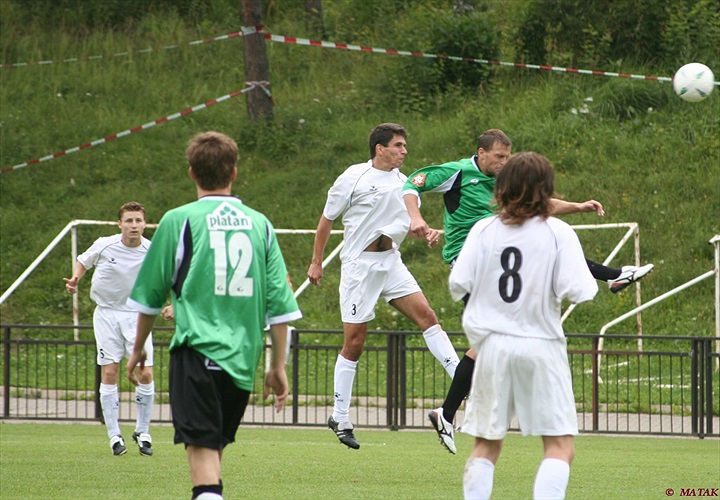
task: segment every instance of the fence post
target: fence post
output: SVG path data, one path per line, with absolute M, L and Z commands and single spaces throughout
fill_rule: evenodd
M 591 396 L 592 400 L 592 425 L 593 431 L 599 430 L 599 384 L 598 385 L 599 377 L 599 335 L 592 338 L 592 392 Z
M 10 349 L 11 329 L 8 325 L 4 331 L 3 343 L 4 345 L 4 356 L 3 379 L 3 414 L 5 418 L 9 417 L 10 409 L 10 360 L 11 362 Z
M 705 384 L 704 383 L 705 393 L 705 432 L 701 438 L 703 438 L 705 434 L 713 434 L 713 393 L 712 389 L 713 365 L 713 354 L 712 341 L 709 339 L 703 339 L 702 341 L 704 345 L 704 353 L 703 360 Z
M 387 332 L 387 368 L 388 372 L 387 377 L 387 425 L 390 430 L 398 430 L 397 408 L 398 394 L 398 345 L 397 336 L 391 332 Z
M 398 365 L 399 396 L 398 400 L 399 420 L 399 427 L 404 428 L 407 423 L 407 371 L 406 367 L 407 361 L 406 335 L 401 332 L 398 336 Z
M 292 412 L 293 424 L 297 424 L 300 420 L 300 366 L 300 333 L 294 327 L 290 335 L 290 347 L 293 358 L 293 372 L 292 376 L 293 384 L 293 407 Z
M 104 423 L 104 419 L 103 417 L 99 391 L 101 382 L 101 366 L 96 363 L 95 366 L 95 387 L 94 392 L 95 414 L 95 418 L 99 420 Z M 119 389 L 119 383 L 118 386 Z
M 691 366 L 691 432 L 695 435 L 702 435 L 702 434 L 699 428 L 701 425 L 700 407 L 699 398 L 699 384 L 699 377 L 698 373 L 700 364 L 698 360 L 701 355 L 700 351 L 702 350 L 701 343 L 696 339 L 692 339 Z
M 294 328 L 291 333 L 291 343 L 290 347 L 292 354 L 292 423 L 296 425 L 299 421 L 299 343 L 299 332 Z

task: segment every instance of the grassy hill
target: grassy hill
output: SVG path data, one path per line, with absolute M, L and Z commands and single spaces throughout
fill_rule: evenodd
M 713 248 L 707 241 L 720 231 L 720 91 L 693 105 L 676 98 L 669 83 L 494 67 L 492 84 L 471 91 L 452 87 L 442 94 L 425 95 L 409 92 L 398 68 L 411 58 L 268 42 L 275 119 L 269 126 L 248 121 L 243 96 L 89 149 L 0 175 L 0 289 L 4 292 L 71 219 L 115 220 L 119 205 L 133 199 L 146 205 L 148 222 L 157 222 L 166 210 L 196 198 L 183 155 L 188 138 L 201 130 L 215 129 L 232 135 L 240 145 L 240 174 L 233 191 L 249 205 L 266 213 L 278 228 L 315 229 L 330 184 L 348 165 L 367 159 L 367 133 L 383 120 L 403 123 L 411 133 L 404 172 L 472 155 L 478 134 L 488 128 L 502 128 L 514 140 L 514 151 L 535 150 L 549 157 L 556 169 L 556 189 L 566 200 L 598 199 L 608 212 L 602 221 L 590 213 L 565 217 L 570 224 L 637 222 L 640 226 L 641 262 L 653 262 L 657 268 L 642 285 L 645 302 L 713 268 Z M 19 32 L 4 22 L 2 31 L 3 63 L 52 60 L 103 54 L 103 59 L 0 69 L 0 168 L 12 166 L 135 127 L 244 88 L 242 39 L 195 45 L 188 42 L 239 30 L 184 26 L 179 19 L 148 18 L 129 35 L 107 30 L 76 34 L 64 30 Z M 70 241 L 67 237 L 0 309 L 3 323 L 71 323 L 72 305 L 61 280 L 71 273 Z M 706 280 L 643 314 L 645 334 L 713 335 L 713 280 Z M 408 239 L 403 248 L 404 259 L 418 279 L 447 329 L 460 331 L 460 309 L 447 294 L 447 269 L 438 253 Z M 330 264 L 320 288 L 311 287 L 299 298 L 305 317 L 297 327 L 341 328 L 337 306 L 338 262 Z M 603 287 L 593 303 L 580 305 L 565 323 L 567 332 L 594 332 L 635 305 L 632 289 L 616 297 Z M 296 287 L 304 280 L 312 248 L 312 236 L 281 236 L 281 243 Z M 624 230 L 580 231 L 587 256 L 601 262 L 624 234 Z M 380 306 L 373 326 L 383 329 L 412 329 L 412 325 L 387 306 Z M 441 226 L 441 198 L 433 195 L 423 198 L 424 213 L 431 224 Z M 78 245 L 82 251 L 98 236 L 115 232 L 112 228 L 81 228 Z M 81 316 L 84 324 L 92 322 L 87 280 L 81 284 Z M 299 23 L 283 22 L 272 31 L 290 36 L 303 36 Z M 628 67 L 630 73 L 669 76 L 661 67 Z M 627 244 L 612 264 L 631 263 L 631 244 Z M 611 333 L 635 333 L 631 319 L 611 329 Z M 706 62 L 720 74 L 720 59 Z M 370 38 L 363 42 L 382 47 L 384 42 Z

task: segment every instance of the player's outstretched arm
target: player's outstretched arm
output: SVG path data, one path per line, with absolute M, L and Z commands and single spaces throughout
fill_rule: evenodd
M 569 202 L 553 198 L 552 201 L 551 215 L 564 215 L 583 212 L 596 212 L 598 216 L 604 216 L 605 212 L 601 203 L 595 200 L 589 200 L 581 203 L 575 202 Z
M 87 270 L 80 262 L 76 262 L 73 272 L 73 276 L 70 278 L 63 278 L 66 285 L 66 291 L 71 294 L 77 293 L 78 284 L 79 280 L 85 274 Z

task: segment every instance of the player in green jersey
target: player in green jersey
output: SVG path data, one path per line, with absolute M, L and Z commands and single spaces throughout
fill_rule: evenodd
M 460 251 L 470 230 L 478 220 L 494 215 L 493 194 L 496 175 L 511 155 L 512 142 L 505 133 L 497 129 L 489 129 L 479 137 L 476 155 L 457 161 L 422 168 L 411 174 L 403 187 L 403 195 L 411 220 L 410 232 L 419 238 L 426 233 L 428 226 L 422 217 L 417 199 L 421 193 L 434 192 L 443 193 L 445 209 L 444 213 L 445 245 L 443 249 L 443 260 L 452 266 Z M 430 412 L 429 417 L 440 438 L 440 442 L 451 452 L 455 453 L 453 422 L 456 411 L 469 392 L 475 361 L 475 352 L 470 348 L 458 365 L 443 406 Z M 595 279 L 607 282 L 612 292 L 617 293 L 646 275 L 653 269 L 653 264 L 640 267 L 626 265 L 621 268 L 611 268 L 586 259 L 586 263 Z M 601 216 L 605 214 L 602 205 L 594 200 L 578 203 L 552 199 L 552 216 L 583 212 L 595 212 Z
M 186 152 L 190 166 L 189 173 L 197 187 L 198 200 L 167 212 L 160 222 L 128 302 L 140 311 L 135 345 L 127 366 L 127 377 L 136 385 L 135 367 L 144 365 L 143 344 L 167 297 L 171 296 L 176 329 L 170 344 L 170 396 L 175 432 L 174 443 L 184 443 L 188 458 L 194 498 L 222 498 L 221 461 L 224 446 L 235 441 L 235 435 L 253 389 L 255 374 L 264 344 L 264 325 L 270 324 L 272 341 L 271 363 L 265 379 L 265 398 L 274 390 L 277 412 L 283 409 L 288 393 L 288 383 L 285 368 L 287 323 L 302 316 L 288 282 L 286 266 L 271 223 L 264 215 L 248 207 L 230 193 L 237 174 L 237 144 L 228 136 L 215 132 L 204 132 L 192 138 Z

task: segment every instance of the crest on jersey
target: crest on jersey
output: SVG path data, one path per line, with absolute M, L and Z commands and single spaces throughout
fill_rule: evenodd
M 206 216 L 207 225 L 209 230 L 248 230 L 252 229 L 252 221 L 242 212 L 236 207 L 224 201 L 210 214 Z
M 425 184 L 426 180 L 426 175 L 423 173 L 419 173 L 411 179 L 411 183 L 419 187 L 423 186 Z

